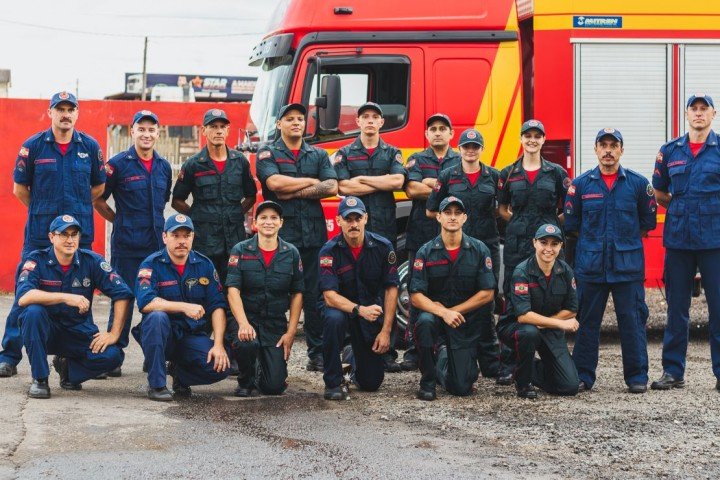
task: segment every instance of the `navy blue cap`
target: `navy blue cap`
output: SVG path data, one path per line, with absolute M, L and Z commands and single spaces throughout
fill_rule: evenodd
M 289 111 L 296 110 L 305 115 L 307 114 L 307 109 L 303 104 L 299 103 L 291 103 L 293 104 L 284 105 L 279 111 L 278 116 L 278 120 L 284 117 Z
M 460 146 L 473 143 L 484 147 L 484 140 L 482 135 L 477 130 L 473 129 L 468 129 L 463 131 L 460 137 L 458 144 Z
M 363 202 L 358 198 L 354 196 L 346 196 L 340 203 L 338 209 L 338 213 L 341 217 L 345 218 L 352 213 L 356 213 L 361 215 L 365 215 L 367 213 L 366 208 Z
M 714 109 L 715 108 L 713 100 L 710 96 L 703 93 L 697 93 L 690 96 L 686 104 L 686 109 L 690 107 L 697 99 L 702 101 Z
M 618 141 L 623 145 L 623 139 L 622 135 L 618 129 L 612 128 L 604 128 L 599 131 L 594 142 L 597 143 L 605 136 L 610 136 L 614 138 Z
M 77 98 L 71 93 L 64 91 L 55 94 L 51 97 L 50 104 L 49 108 L 53 108 L 60 103 L 65 102 L 69 103 L 77 107 L 78 105 Z
M 544 224 L 539 227 L 534 237 L 535 239 L 539 239 L 549 237 L 553 237 L 561 241 L 563 241 L 562 233 L 559 227 L 555 225 L 547 223 L 549 224 Z
M 133 118 L 132 124 L 133 126 L 137 123 L 144 119 L 148 119 L 153 121 L 154 123 L 159 125 L 159 120 L 156 114 L 151 111 L 147 110 L 141 110 L 136 113 Z
M 432 123 L 436 121 L 440 121 L 444 123 L 450 128 L 452 128 L 451 120 L 450 119 L 448 115 L 441 113 L 435 113 L 428 118 L 426 122 L 426 126 L 429 127 Z
M 77 219 L 71 215 L 65 214 L 55 218 L 51 223 L 49 227 L 49 232 L 59 232 L 61 233 L 68 229 L 69 227 L 74 226 L 81 230 L 81 226 Z
M 283 215 L 283 210 L 281 205 L 273 201 L 269 200 L 265 200 L 256 206 L 255 213 L 256 218 L 262 210 L 269 208 L 274 209 L 278 214 L 281 218 Z
M 531 119 L 524 122 L 521 127 L 520 133 L 521 135 L 530 130 L 535 129 L 539 131 L 544 137 L 546 134 L 544 126 L 539 120 Z
M 172 232 L 180 228 L 186 228 L 194 232 L 194 226 L 192 220 L 187 216 L 183 214 L 176 214 L 169 217 L 165 222 L 164 228 L 164 232 Z
M 385 117 L 384 116 L 382 109 L 379 104 L 378 104 L 374 102 L 366 102 L 359 107 L 357 111 L 357 116 L 360 116 L 364 111 L 369 110 L 373 110 L 377 112 L 381 117 Z
M 203 126 L 206 126 L 216 120 L 222 120 L 230 124 L 230 122 L 224 110 L 218 109 L 210 109 L 204 114 L 203 121 Z
M 441 201 L 439 207 L 439 211 L 442 212 L 446 210 L 449 206 L 454 205 L 458 205 L 464 213 L 466 210 L 464 204 L 458 197 L 452 196 L 448 196 Z

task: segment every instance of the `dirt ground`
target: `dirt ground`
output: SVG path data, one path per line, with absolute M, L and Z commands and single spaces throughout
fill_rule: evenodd
M 499 387 L 490 379 L 479 379 L 476 394 L 461 399 L 439 391 L 439 400 L 429 403 L 415 400 L 419 372 L 388 374 L 378 393 L 352 392 L 347 402 L 324 402 L 321 375 L 304 370 L 304 339 L 297 340 L 289 367 L 289 389 L 282 397 L 233 398 L 234 379 L 210 386 L 195 387 L 192 399 L 164 405 L 149 401 L 144 397 L 145 378 L 141 371 L 141 353 L 134 341 L 128 350 L 122 379 L 87 382 L 81 392 L 64 392 L 57 387 L 57 375 L 51 375 L 52 400 L 27 400 L 25 393 L 30 380 L 28 364 L 21 363 L 19 376 L 0 380 L 0 409 L 6 416 L 0 435 L 0 478 L 134 478 L 150 476 L 169 478 L 479 478 L 720 478 L 720 399 L 711 370 L 709 348 L 703 333 L 707 313 L 703 297 L 693 301 L 693 339 L 689 347 L 686 389 L 637 395 L 626 394 L 622 378 L 620 350 L 613 333 L 613 314 L 607 317 L 595 390 L 570 399 L 543 395 L 535 402 L 516 398 L 513 387 Z M 647 292 L 651 309 L 650 378 L 661 375 L 659 330 L 664 322 L 664 305 L 659 291 Z M 107 301 L 95 305 L 96 318 L 106 318 Z M 7 298 L 1 299 L 0 314 L 6 312 Z

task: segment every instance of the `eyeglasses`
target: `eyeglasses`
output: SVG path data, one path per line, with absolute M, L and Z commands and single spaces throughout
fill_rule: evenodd
M 65 232 L 54 232 L 54 234 L 59 236 L 64 240 L 70 240 L 68 239 L 77 240 L 79 237 L 80 233 L 79 231 L 75 231 L 71 233 Z

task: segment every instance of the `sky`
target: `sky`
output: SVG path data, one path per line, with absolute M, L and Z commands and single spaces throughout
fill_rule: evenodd
M 205 1 L 173 0 L 128 0 L 118 1 L 96 0 L 4 0 L 0 18 L 0 69 L 11 69 L 11 85 L 9 96 L 15 98 L 49 98 L 53 93 L 64 90 L 79 92 L 79 99 L 96 99 L 124 91 L 124 73 L 142 71 L 144 36 L 149 36 L 147 73 L 183 73 L 236 76 L 256 76 L 258 68 L 248 66 L 247 61 L 254 46 L 261 40 L 271 15 L 279 0 L 215 0 Z

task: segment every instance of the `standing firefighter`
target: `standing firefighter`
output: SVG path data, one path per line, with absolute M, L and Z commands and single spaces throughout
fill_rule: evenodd
M 300 254 L 294 246 L 279 238 L 278 233 L 283 223 L 281 205 L 271 201 L 265 201 L 257 206 L 254 219 L 257 235 L 233 247 L 229 260 L 226 286 L 228 290 L 228 301 L 238 326 L 237 331 L 230 331 L 231 343 L 240 371 L 235 395 L 241 397 L 250 396 L 254 388 L 267 395 L 279 395 L 285 391 L 287 376 L 287 363 L 294 340 L 302 306 L 303 274 Z M 290 309 L 289 326 L 284 312 Z
M 662 354 L 663 376 L 650 387 L 661 390 L 684 387 L 684 378 L 689 331 L 689 311 L 694 278 L 698 268 L 701 274 L 709 311 L 709 323 L 712 370 L 717 379 L 716 388 L 720 391 L 720 151 L 717 134 L 710 128 L 716 112 L 713 100 L 709 95 L 695 94 L 688 99 L 686 109 L 689 133 L 662 146 L 656 158 L 653 180 L 657 202 L 667 208 L 663 238 L 666 251 L 664 276 L 666 284 L 668 311 Z
M 454 196 L 448 196 L 440 203 L 438 221 L 441 227 L 441 234 L 423 246 L 418 252 L 412 266 L 415 271 L 410 289 L 413 306 L 419 311 L 415 331 L 415 338 L 420 358 L 421 379 L 417 398 L 430 401 L 436 399 L 436 384 L 440 383 L 450 394 L 464 396 L 471 394 L 473 385 L 478 376 L 477 345 L 481 337 L 487 336 L 487 330 L 494 330 L 493 317 L 493 302 L 496 284 L 490 251 L 482 242 L 463 233 L 463 225 L 468 219 L 463 201 Z
M 102 194 L 106 177 L 103 165 L 103 155 L 98 143 L 91 137 L 74 129 L 79 113 L 77 98 L 69 92 L 61 92 L 52 96 L 47 113 L 51 121 L 51 128 L 27 139 L 20 148 L 13 175 L 13 193 L 28 209 L 20 266 L 31 251 L 49 247 L 48 228 L 53 219 L 63 213 L 72 214 L 84 227 L 84 233 L 81 239 L 80 248 L 91 249 L 94 236 L 92 201 Z M 19 307 L 14 303 L 7 318 L 0 356 L 0 377 L 10 377 L 17 373 L 16 365 L 21 361 L 22 340 L 18 323 Z
M 104 194 L 92 204 L 100 215 L 113 224 L 113 231 L 111 239 L 111 265 L 133 290 L 139 266 L 143 259 L 161 248 L 165 205 L 169 201 L 172 182 L 172 170 L 169 162 L 155 151 L 154 147 L 159 135 L 159 119 L 152 111 L 144 110 L 136 113 L 133 118 L 131 133 L 134 144 L 128 150 L 117 155 L 110 159 L 105 167 L 107 178 Z M 129 317 L 125 319 L 121 337 L 118 345 L 122 348 L 128 347 L 132 315 L 132 306 L 128 311 Z M 107 374 L 116 377 L 122 375 L 120 366 Z M 111 331 L 114 324 L 114 314 L 112 309 L 107 331 Z M 112 196 L 115 204 L 115 211 L 110 207 L 106 201 Z
M 555 224 L 544 224 L 537 230 L 533 243 L 535 254 L 516 267 L 510 280 L 511 289 L 508 293 L 507 310 L 500 318 L 498 332 L 505 343 L 514 347 L 517 365 L 515 376 L 518 397 L 532 399 L 537 398 L 536 385 L 548 393 L 571 396 L 577 394 L 579 382 L 576 368 L 570 355 L 565 337 L 565 332 L 575 332 L 579 326 L 576 319 L 577 305 L 576 285 L 572 270 L 568 264 L 558 259 L 562 246 L 563 235 Z M 535 360 L 536 352 L 540 355 L 540 360 Z
M 647 390 L 648 372 L 647 342 L 645 328 L 648 315 L 644 286 L 645 271 L 642 238 L 656 226 L 656 204 L 653 189 L 645 177 L 620 165 L 620 159 L 624 151 L 623 138 L 620 132 L 612 127 L 598 131 L 595 142 L 595 151 L 600 165 L 575 179 L 569 189 L 564 208 L 566 234 L 578 236 L 575 258 L 575 269 L 579 307 L 579 328 L 573 351 L 573 359 L 577 368 L 580 381 L 580 390 L 590 390 L 595 383 L 599 344 L 600 328 L 609 294 L 612 293 L 621 341 L 623 366 L 625 381 L 631 393 L 643 393 Z
M 211 109 L 204 114 L 202 132 L 208 144 L 198 153 L 188 159 L 182 167 L 172 194 L 172 207 L 181 213 L 191 216 L 197 229 L 194 244 L 196 250 L 211 259 L 224 283 L 229 253 L 233 246 L 246 238 L 244 216 L 254 205 L 257 191 L 256 185 L 251 173 L 249 162 L 241 152 L 229 148 L 226 143 L 230 127 L 230 123 L 225 111 L 218 109 Z M 193 197 L 192 207 L 186 201 L 191 193 Z
M 395 252 L 390 242 L 383 237 L 365 230 L 368 219 L 365 205 L 358 197 L 348 196 L 341 201 L 336 220 L 342 232 L 324 245 L 320 252 L 320 287 L 323 297 L 321 309 L 324 321 L 323 342 L 325 400 L 342 400 L 348 398 L 347 386 L 343 382 L 340 354 L 349 332 L 352 353 L 348 357 L 352 370 L 352 379 L 359 388 L 366 391 L 376 391 L 384 380 L 384 362 L 382 356 L 390 347 L 390 335 L 395 316 L 398 291 L 398 278 Z
M 307 369 L 311 371 L 323 371 L 322 346 L 323 322 L 318 312 L 318 257 L 320 249 L 327 240 L 327 228 L 320 200 L 337 194 L 338 188 L 335 171 L 326 152 L 307 144 L 303 139 L 306 123 L 306 108 L 301 104 L 288 104 L 280 109 L 276 125 L 281 135 L 275 142 L 260 149 L 257 154 L 257 174 L 261 182 L 264 197 L 282 206 L 284 218 L 279 237 L 297 247 L 301 257 L 305 278 L 303 296 L 304 330 L 306 336 L 308 360 Z

